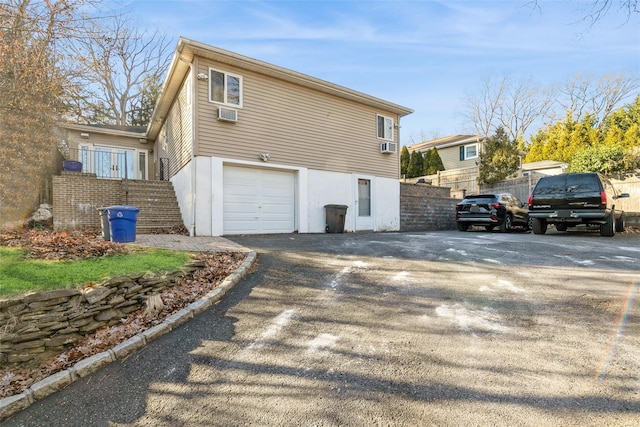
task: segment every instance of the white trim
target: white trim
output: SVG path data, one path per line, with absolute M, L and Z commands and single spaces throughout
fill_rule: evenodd
M 394 131 L 395 123 L 393 118 L 379 114 L 376 114 L 376 136 L 378 140 L 394 141 L 394 136 L 395 132 Z M 379 118 L 383 118 L 384 128 L 384 137 L 379 136 L 380 129 L 379 126 Z M 387 136 L 387 130 L 391 134 Z

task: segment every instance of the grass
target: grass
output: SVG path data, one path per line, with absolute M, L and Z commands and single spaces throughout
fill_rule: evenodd
M 180 269 L 190 258 L 190 254 L 182 252 L 160 249 L 147 249 L 130 253 L 129 254 L 70 261 L 47 261 L 25 259 L 25 249 L 0 247 L 0 296 L 4 297 L 23 293 L 75 287 L 90 283 L 99 283 L 111 277 L 134 273 L 157 273 Z

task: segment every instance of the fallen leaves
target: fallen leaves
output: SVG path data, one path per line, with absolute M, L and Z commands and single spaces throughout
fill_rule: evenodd
M 235 271 L 246 258 L 246 254 L 233 252 L 196 253 L 194 260 L 201 263 L 202 268 L 180 278 L 173 287 L 167 289 L 158 295 L 164 305 L 154 318 L 146 318 L 144 308 L 131 313 L 118 324 L 101 328 L 91 334 L 85 336 L 73 346 L 45 360 L 37 367 L 20 365 L 8 366 L 0 365 L 0 399 L 21 393 L 35 383 L 55 373 L 69 368 L 82 359 L 105 351 L 151 327 L 161 323 L 165 318 L 182 309 L 205 295 L 220 284 L 226 277 Z M 0 245 L 26 247 L 32 257 L 44 257 L 44 259 L 77 259 L 108 255 L 112 253 L 126 253 L 126 246 L 104 241 L 92 234 L 84 234 L 80 232 L 69 232 L 57 233 L 45 231 L 26 231 L 21 234 L 17 232 L 0 232 Z

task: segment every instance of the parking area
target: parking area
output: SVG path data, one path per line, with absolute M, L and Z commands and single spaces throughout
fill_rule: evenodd
M 640 420 L 640 307 L 637 298 L 640 281 L 640 236 L 628 233 L 605 239 L 597 233 L 502 233 L 474 230 L 430 232 L 255 236 L 229 237 L 232 241 L 259 252 L 255 270 L 214 307 L 124 361 L 117 362 L 37 404 L 10 420 L 9 425 L 112 425 L 239 425 L 309 425 L 324 426 L 388 425 L 633 426 Z

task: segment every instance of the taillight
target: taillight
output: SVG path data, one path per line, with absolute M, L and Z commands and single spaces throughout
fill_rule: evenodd
M 531 206 L 532 206 L 533 202 L 533 194 L 530 194 L 528 200 L 528 205 Z
M 462 205 L 458 204 L 455 206 L 456 211 L 458 211 L 462 210 Z
M 491 203 L 491 206 L 495 209 L 499 209 L 501 205 L 499 204 L 501 203 L 493 202 L 495 203 Z
M 608 204 L 607 203 L 607 196 L 605 191 L 601 191 L 601 203 L 604 205 Z

